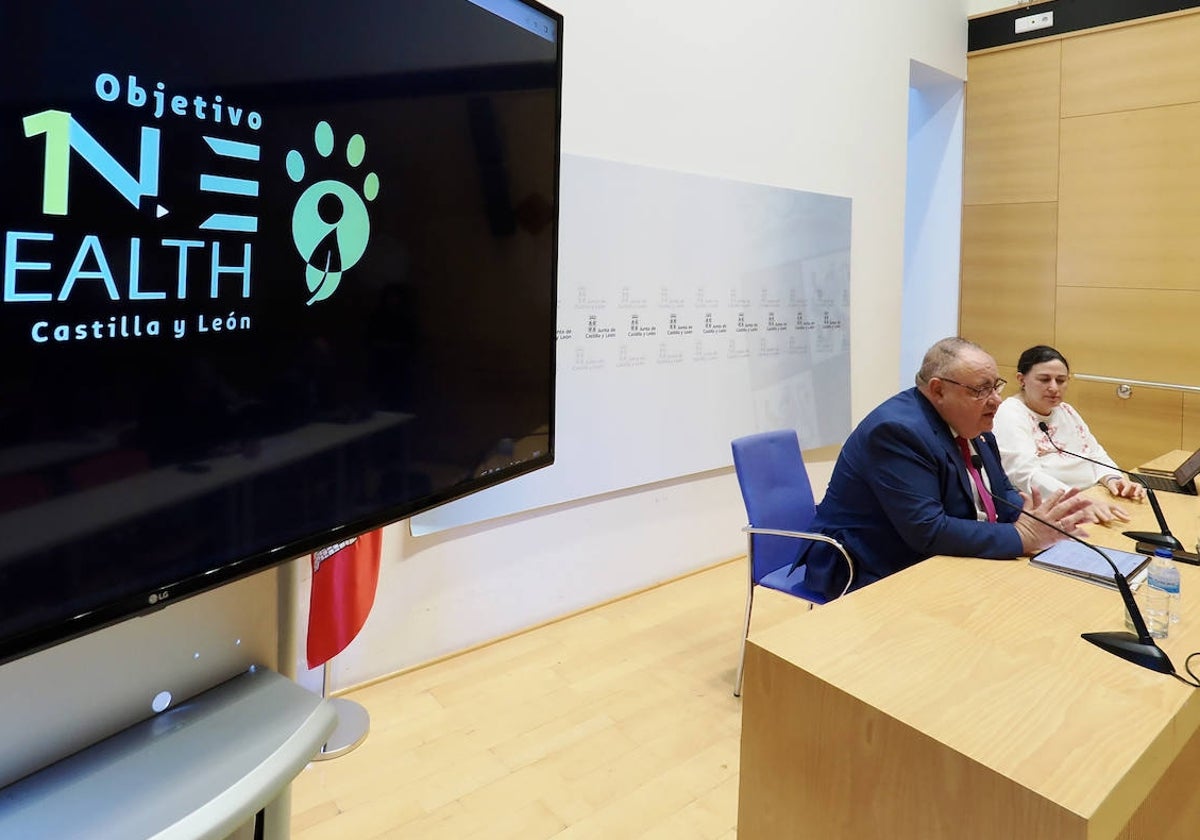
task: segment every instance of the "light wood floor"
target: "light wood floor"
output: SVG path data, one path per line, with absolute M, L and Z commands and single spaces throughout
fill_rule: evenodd
M 292 785 L 292 830 L 295 840 L 369 840 L 375 838 L 486 840 L 553 838 L 642 838 L 731 840 L 736 836 L 740 701 L 731 695 L 745 600 L 745 560 L 740 558 L 628 598 L 346 694 L 371 713 L 371 733 L 353 753 L 311 764 Z M 804 609 L 804 603 L 768 590 L 757 590 L 753 629 L 765 628 Z

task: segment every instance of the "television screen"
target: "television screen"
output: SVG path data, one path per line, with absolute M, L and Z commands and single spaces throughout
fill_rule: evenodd
M 5 661 L 549 464 L 553 457 L 554 333 L 562 18 L 540 4 L 515 0 L 124 0 L 112 3 L 46 0 L 6 6 L 0 37 L 0 257 L 3 261 L 0 350 L 0 661 Z

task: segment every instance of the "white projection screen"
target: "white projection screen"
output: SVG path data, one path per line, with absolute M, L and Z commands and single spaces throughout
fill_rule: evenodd
M 729 466 L 731 438 L 757 431 L 794 427 L 804 449 L 839 443 L 850 431 L 849 303 L 851 199 L 568 155 L 562 156 L 557 330 L 556 457 L 554 465 L 415 516 L 409 523 L 415 535 Z M 515 449 L 545 445 L 545 438 L 507 441 L 501 448 Z

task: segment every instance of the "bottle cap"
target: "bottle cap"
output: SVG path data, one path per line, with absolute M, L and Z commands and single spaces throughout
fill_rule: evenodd
M 1163 547 L 1159 547 L 1155 549 L 1154 554 L 1155 556 L 1160 557 L 1173 558 L 1173 554 L 1170 548 Z

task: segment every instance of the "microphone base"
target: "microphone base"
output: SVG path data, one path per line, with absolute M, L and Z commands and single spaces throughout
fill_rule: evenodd
M 1123 535 L 1133 540 L 1150 544 L 1156 547 L 1162 547 L 1174 550 L 1183 550 L 1184 546 L 1178 539 L 1171 535 L 1152 532 L 1147 532 L 1125 531 Z
M 1173 558 L 1178 562 L 1200 566 L 1200 554 L 1177 549 L 1173 551 Z M 1158 546 L 1151 545 L 1143 542 L 1138 542 L 1135 547 L 1138 553 L 1149 555 L 1153 555 Z
M 1152 642 L 1148 643 L 1141 642 L 1137 636 L 1127 632 L 1111 631 L 1111 632 L 1082 633 L 1082 638 L 1119 657 L 1145 668 L 1164 674 L 1174 674 L 1175 670 L 1167 654 Z

